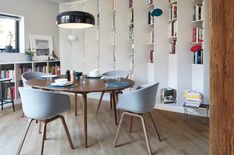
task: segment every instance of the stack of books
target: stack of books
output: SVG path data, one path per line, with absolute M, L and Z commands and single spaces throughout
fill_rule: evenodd
M 201 93 L 196 91 L 191 90 L 189 91 L 185 91 L 184 95 L 185 99 L 185 106 L 198 107 L 202 104 L 202 95 Z

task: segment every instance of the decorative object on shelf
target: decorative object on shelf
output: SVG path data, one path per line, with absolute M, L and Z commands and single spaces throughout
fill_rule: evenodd
M 50 54 L 48 58 L 50 58 L 47 60 L 51 60 L 58 59 L 58 58 L 55 54 L 54 49 L 51 54 Z
M 11 30 L 7 36 L 8 43 L 5 47 L 5 52 L 7 53 L 11 53 L 13 49 L 12 42 L 13 44 L 14 38 L 14 37 L 12 33 L 11 34 Z
M 30 34 L 30 49 L 35 52 L 35 55 L 38 56 L 44 57 L 45 60 L 48 60 L 48 56 L 52 54 L 53 48 L 52 36 L 48 35 L 40 35 Z
M 90 28 L 94 26 L 95 24 L 95 19 L 93 15 L 89 13 L 81 11 L 66 11 L 68 12 L 63 12 L 58 15 L 56 19 L 56 25 L 62 28 L 69 29 L 81 29 Z
M 34 56 L 35 52 L 34 52 L 29 49 L 30 50 L 25 50 L 26 58 L 27 61 L 32 61 L 32 57 Z
M 176 90 L 171 88 L 165 88 L 161 90 L 161 101 L 164 103 L 176 103 Z
M 69 34 L 67 37 L 67 39 L 71 42 L 77 39 L 78 39 L 76 35 L 72 34 Z
M 151 16 L 154 16 L 152 17 L 156 16 L 157 17 L 162 15 L 163 13 L 163 11 L 159 8 L 154 9 L 151 13 Z
M 191 52 L 195 53 L 194 54 L 194 64 L 203 64 L 203 50 L 201 45 L 195 45 L 191 48 Z

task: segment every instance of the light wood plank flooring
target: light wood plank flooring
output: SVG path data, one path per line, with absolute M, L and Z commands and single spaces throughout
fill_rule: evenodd
M 118 147 L 114 148 L 112 145 L 117 128 L 114 123 L 114 118 L 108 102 L 104 102 L 101 106 L 100 111 L 98 115 L 95 113 L 98 101 L 93 99 L 88 99 L 88 138 L 89 148 L 84 148 L 83 135 L 83 126 L 82 101 L 79 97 L 78 116 L 74 117 L 74 108 L 69 112 L 64 114 L 72 139 L 76 149 L 75 150 L 71 150 L 60 121 L 58 120 L 48 124 L 47 133 L 48 140 L 45 141 L 44 155 L 71 155 L 75 154 L 82 155 L 146 155 L 147 153 L 145 141 L 141 125 L 140 120 L 134 119 L 133 132 L 129 134 L 129 118 L 125 119 L 124 123 L 120 132 L 120 136 L 118 142 Z M 145 117 L 152 150 L 155 155 L 209 155 L 209 127 L 204 118 L 198 117 L 193 117 L 183 121 L 183 115 L 175 113 L 157 110 L 153 112 L 153 115 L 163 142 L 159 142 L 156 136 L 151 123 L 147 115 Z M 0 154 L 7 155 L 11 155 L 15 154 L 27 121 L 25 117 L 21 119 L 22 110 L 19 104 L 16 108 L 16 112 L 13 112 L 11 107 L 7 108 L 0 112 Z M 32 155 L 40 153 L 41 139 L 41 135 L 38 134 L 38 126 L 34 121 L 27 137 L 21 153 L 23 155 Z

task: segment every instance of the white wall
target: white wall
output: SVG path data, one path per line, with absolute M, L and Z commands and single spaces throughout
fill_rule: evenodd
M 190 52 L 192 35 L 192 21 L 193 5 L 192 1 L 182 0 L 178 0 L 178 33 L 176 54 L 169 54 L 168 25 L 168 15 L 169 6 L 168 1 L 162 0 L 158 0 L 156 3 L 155 8 L 161 8 L 163 12 L 162 16 L 155 17 L 154 33 L 155 41 L 154 47 L 155 55 L 154 72 L 155 82 L 160 82 L 160 85 L 157 98 L 157 103 L 160 103 L 160 91 L 162 88 L 171 87 L 177 89 L 178 95 L 178 103 L 173 105 L 174 109 L 182 108 L 184 101 L 183 94 L 185 90 L 192 89 L 192 74 L 193 54 Z M 113 66 L 112 27 L 112 1 L 106 0 L 100 0 L 100 63 L 98 60 L 98 43 L 96 35 L 97 33 L 97 27 L 85 30 L 60 30 L 60 39 L 61 57 L 64 70 L 67 69 L 73 69 L 86 72 L 85 73 L 97 67 L 98 62 L 100 65 L 100 71 L 111 70 Z M 153 47 L 148 46 L 148 35 L 149 29 L 147 25 L 147 17 L 148 11 L 146 1 L 138 0 L 134 0 L 134 54 L 135 62 L 134 69 L 136 85 L 147 82 L 147 64 L 149 60 L 149 49 Z M 128 13 L 129 9 L 127 0 L 116 0 L 116 65 L 117 69 L 129 69 L 129 56 L 131 45 L 128 38 L 129 28 Z M 65 5 L 61 5 L 60 11 L 69 10 L 86 10 L 96 16 L 97 12 L 97 0 L 91 2 L 88 1 L 81 4 Z M 209 72 L 208 62 L 209 56 L 209 49 L 206 45 L 206 56 L 204 56 L 205 68 L 205 72 Z M 79 39 L 71 43 L 68 42 L 67 35 L 71 33 L 77 35 Z M 205 89 L 209 92 L 208 83 L 209 79 L 207 74 L 205 80 Z M 206 37 L 208 36 L 208 32 L 206 31 Z M 205 94 L 206 98 L 210 97 Z M 85 54 L 85 62 L 83 57 Z M 208 17 L 205 18 L 208 22 Z
M 5 13 L 22 16 L 24 17 L 25 35 L 25 48 L 29 48 L 29 34 L 53 35 L 53 43 L 55 52 L 58 57 L 59 55 L 59 32 L 57 26 L 55 25 L 56 17 L 59 12 L 59 7 L 58 3 L 47 1 L 49 0 L 1 0 L 0 3 L 0 11 L 1 13 Z

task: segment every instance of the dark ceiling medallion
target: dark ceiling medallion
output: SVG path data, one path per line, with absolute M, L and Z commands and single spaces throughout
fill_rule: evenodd
M 66 11 L 68 12 L 63 12 L 58 15 L 56 19 L 56 25 L 62 28 L 69 29 L 81 29 L 90 28 L 94 26 L 95 24 L 95 19 L 93 15 L 89 13 L 80 11 Z

